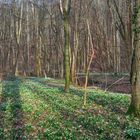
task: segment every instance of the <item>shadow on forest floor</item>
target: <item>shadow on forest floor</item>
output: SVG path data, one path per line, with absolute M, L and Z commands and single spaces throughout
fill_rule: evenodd
M 5 139 L 7 138 L 7 135 L 10 135 L 10 138 L 14 140 L 20 140 L 24 139 L 24 129 L 23 116 L 23 112 L 21 103 L 20 90 L 20 85 L 22 81 L 19 78 L 15 77 L 9 78 L 11 77 L 7 78 L 6 79 L 2 84 L 2 91 L 0 105 L 0 138 L 4 140 Z M 6 123 L 11 123 L 11 127 L 9 131 L 7 130 L 10 128 L 7 128 L 8 124 Z M 7 113 L 10 113 L 10 115 L 7 115 Z M 7 132 L 7 131 L 11 133 L 10 134 L 8 133 Z M 7 117 L 10 116 L 10 118 Z M 9 136 L 8 137 L 9 139 Z

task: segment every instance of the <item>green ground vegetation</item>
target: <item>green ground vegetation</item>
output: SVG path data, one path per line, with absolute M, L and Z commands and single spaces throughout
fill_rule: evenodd
M 18 139 L 22 140 L 34 140 L 32 139 L 41 140 L 94 140 L 115 140 L 136 139 L 140 139 L 140 120 L 131 116 L 127 116 L 126 113 L 130 103 L 130 96 L 122 94 L 106 93 L 100 90 L 88 90 L 88 99 L 86 107 L 83 108 L 83 91 L 75 88 L 71 88 L 69 93 L 64 93 L 63 87 L 54 87 L 47 85 L 47 80 L 51 83 L 51 79 L 35 78 L 29 78 L 25 79 L 21 78 L 9 78 L 9 79 L 0 83 L 0 139 L 5 140 L 14 140 Z

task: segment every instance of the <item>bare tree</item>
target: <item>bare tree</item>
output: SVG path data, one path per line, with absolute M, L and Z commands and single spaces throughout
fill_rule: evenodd
M 71 0 L 65 0 L 63 4 L 62 0 L 60 0 L 60 7 L 63 18 L 64 24 L 64 32 L 65 40 L 64 51 L 65 71 L 65 91 L 67 92 L 69 90 L 70 82 L 70 43 L 69 39 L 70 41 L 69 28 L 70 28 L 69 23 L 70 10 L 71 6 Z

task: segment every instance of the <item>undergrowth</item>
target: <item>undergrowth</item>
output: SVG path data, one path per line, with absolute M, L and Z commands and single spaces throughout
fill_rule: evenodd
M 88 93 L 88 102 L 85 108 L 83 108 L 83 91 L 75 88 L 71 88 L 70 93 L 64 93 L 63 88 L 51 87 L 46 84 L 46 79 L 33 78 L 23 79 L 8 79 L 7 81 L 3 81 L 0 85 L 0 139 L 5 140 L 13 140 L 17 139 L 24 140 L 35 140 L 33 139 L 42 140 L 82 140 L 113 140 L 136 139 L 140 139 L 140 120 L 136 118 L 128 116 L 125 114 L 128 108 L 130 101 L 130 97 L 126 95 L 105 93 L 103 91 L 95 90 L 90 90 Z

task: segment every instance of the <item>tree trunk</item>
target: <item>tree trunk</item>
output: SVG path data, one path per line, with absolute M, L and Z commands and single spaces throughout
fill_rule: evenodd
M 65 61 L 65 91 L 67 92 L 69 90 L 70 82 L 70 61 L 69 48 L 70 48 L 69 45 L 69 26 L 68 15 L 66 14 L 64 18 L 64 29 L 65 43 L 64 57 Z
M 65 40 L 64 47 L 64 57 L 65 73 L 65 92 L 68 92 L 69 91 L 70 83 L 70 41 L 69 36 L 70 38 L 69 33 L 69 26 L 70 28 L 69 23 L 70 10 L 71 4 L 71 0 L 65 0 L 63 4 L 62 0 L 60 0 L 60 9 L 63 17 L 64 27 L 64 36 Z
M 135 32 L 135 37 L 134 46 L 133 55 L 131 69 L 131 79 L 132 89 L 132 93 L 131 104 L 128 111 L 129 114 L 132 114 L 137 117 L 140 117 L 140 42 L 139 37 L 140 39 L 140 33 L 139 29 L 140 25 L 140 11 L 139 9 L 137 14 L 136 12 L 136 16 L 137 18 L 135 22 L 136 31 Z M 136 5 L 137 9 L 140 5 L 140 0 L 137 0 Z

